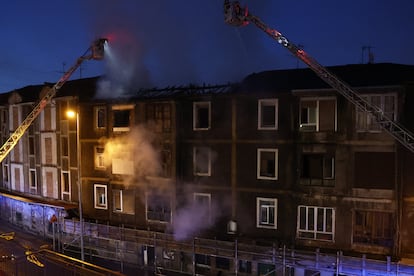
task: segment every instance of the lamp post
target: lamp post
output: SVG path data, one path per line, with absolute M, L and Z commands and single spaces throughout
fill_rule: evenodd
M 68 118 L 72 118 L 72 119 L 76 117 L 76 134 L 77 156 L 77 177 L 78 199 L 79 218 L 80 222 L 80 244 L 81 256 L 81 260 L 84 261 L 84 230 L 82 204 L 82 193 L 81 172 L 81 147 L 80 143 L 79 124 L 79 112 L 74 111 L 69 109 L 66 113 Z

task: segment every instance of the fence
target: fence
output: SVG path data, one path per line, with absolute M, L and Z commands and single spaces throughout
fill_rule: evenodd
M 414 266 L 408 265 L 393 261 L 388 256 L 383 260 L 368 259 L 365 255 L 358 257 L 344 256 L 341 251 L 334 254 L 323 253 L 319 250 L 312 251 L 303 251 L 285 247 L 265 246 L 248 243 L 241 243 L 236 240 L 230 241 L 224 241 L 198 238 L 182 241 L 176 241 L 172 235 L 163 233 L 91 223 L 84 223 L 84 243 L 86 255 L 108 259 L 124 263 L 130 263 L 140 266 L 149 266 L 162 273 L 166 271 L 177 271 L 183 274 L 198 275 L 217 273 L 224 275 L 311 275 L 358 275 L 368 276 L 379 275 L 414 275 Z M 79 243 L 80 225 L 79 221 L 65 220 L 62 229 L 62 250 L 79 252 Z

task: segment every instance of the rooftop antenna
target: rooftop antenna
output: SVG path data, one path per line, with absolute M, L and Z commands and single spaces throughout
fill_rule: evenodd
M 372 51 L 370 50 L 374 47 L 367 45 L 369 46 L 362 46 L 361 49 L 362 50 L 361 53 L 361 62 L 363 65 L 364 61 L 364 56 L 366 55 L 364 55 L 367 50 L 368 56 L 368 62 L 366 63 L 373 64 L 374 62 L 374 55 Z

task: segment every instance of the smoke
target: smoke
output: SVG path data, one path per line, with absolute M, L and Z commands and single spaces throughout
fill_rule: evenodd
M 112 174 L 121 174 L 127 178 L 126 182 L 128 187 L 128 182 L 138 183 L 138 180 L 150 176 L 158 175 L 161 169 L 159 152 L 153 145 L 155 138 L 154 134 L 142 126 L 136 126 L 129 131 L 129 133 L 103 141 L 105 145 L 104 158 L 106 166 L 112 166 Z
M 117 97 L 129 90 L 137 90 L 143 88 L 162 87 L 191 84 L 218 84 L 239 81 L 247 75 L 255 71 L 261 71 L 265 69 L 274 69 L 275 66 L 268 66 L 271 54 L 261 40 L 265 35 L 253 27 L 238 28 L 226 25 L 224 21 L 223 6 L 223 0 L 203 1 L 184 0 L 179 2 L 171 1 L 147 1 L 139 0 L 109 1 L 99 1 L 95 0 L 84 3 L 90 8 L 89 19 L 93 34 L 108 37 L 111 49 L 111 55 L 107 63 L 107 68 L 104 80 L 100 84 L 101 95 Z M 266 0 L 257 5 L 263 8 L 268 6 L 271 1 Z

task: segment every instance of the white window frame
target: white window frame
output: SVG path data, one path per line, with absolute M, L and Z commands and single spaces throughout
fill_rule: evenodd
M 209 130 L 211 127 L 211 102 L 209 101 L 202 101 L 198 102 L 194 102 L 193 105 L 193 130 L 199 131 L 202 130 Z M 208 126 L 206 127 L 200 127 L 198 121 L 199 115 L 198 113 L 200 108 L 207 108 L 208 112 Z
M 61 170 L 61 198 L 64 199 L 66 195 L 68 199 L 68 201 L 71 201 L 71 178 L 70 171 Z M 68 185 L 67 185 L 69 190 L 67 191 L 65 191 L 64 186 L 65 188 L 64 174 L 67 174 Z
M 97 170 L 104 170 L 106 169 L 104 155 L 105 148 L 102 146 L 95 146 L 94 149 L 94 168 Z M 102 149 L 102 153 L 98 152 L 98 149 Z
M 268 180 L 277 180 L 278 178 L 278 149 L 272 148 L 258 148 L 257 151 L 257 179 Z M 274 172 L 275 175 L 273 177 L 267 176 L 261 174 L 261 169 L 262 153 L 274 153 L 274 159 L 275 163 Z
M 335 227 L 335 208 L 331 207 L 313 206 L 299 205 L 297 211 L 297 237 L 301 239 L 306 239 L 328 241 L 334 241 Z M 323 210 L 323 227 L 322 225 L 323 230 L 318 230 L 318 210 Z M 328 208 L 332 213 L 331 224 L 332 231 L 327 230 L 327 212 Z M 301 208 L 305 208 L 305 217 L 306 215 L 305 223 L 305 227 L 301 230 Z M 313 209 L 313 230 L 309 224 L 309 210 Z M 331 235 L 332 239 L 327 239 L 317 238 L 318 234 L 327 236 Z M 314 237 L 307 237 L 301 236 L 301 234 L 307 235 L 311 235 Z
M 260 99 L 258 102 L 258 129 L 261 130 L 277 130 L 278 128 L 278 99 Z M 266 107 L 270 107 L 268 106 L 273 106 L 275 114 L 274 122 L 273 125 L 264 125 L 263 122 L 263 108 Z
M 258 228 L 277 229 L 278 209 L 278 200 L 275 198 L 271 198 L 257 197 L 256 204 L 256 227 Z M 274 210 L 274 215 L 273 219 L 274 223 L 272 224 L 268 221 L 270 221 L 270 216 L 271 212 L 270 211 L 273 206 Z M 265 212 L 267 217 L 266 221 L 262 220 L 262 212 Z M 274 204 L 272 205 L 263 204 L 267 202 L 271 202 Z
M 209 147 L 205 147 L 203 146 L 199 147 L 195 146 L 194 148 L 193 146 L 193 174 L 197 176 L 211 176 L 211 159 L 212 153 L 211 155 L 211 150 Z M 199 163 L 199 159 L 200 157 L 197 153 L 198 151 L 202 151 L 204 153 L 203 156 L 206 160 L 201 160 L 207 162 L 208 162 L 207 167 L 207 171 L 205 172 L 200 172 L 197 165 Z
M 29 189 L 36 191 L 37 191 L 37 172 L 35 168 L 29 168 Z M 32 173 L 34 173 L 34 182 L 33 184 Z
M 112 189 L 113 197 L 113 211 L 116 212 L 122 213 L 123 211 L 123 190 L 119 189 L 114 189 L 113 191 Z M 116 207 L 115 200 L 116 192 L 119 192 L 119 203 L 120 207 L 118 210 Z
M 94 208 L 97 209 L 105 209 L 105 211 L 108 207 L 108 201 L 107 186 L 102 184 L 94 184 Z M 102 193 L 98 193 L 98 189 L 103 189 L 104 192 Z
M 320 110 L 319 103 L 322 101 L 330 101 L 334 100 L 335 101 L 334 128 L 335 133 L 337 130 L 337 101 L 336 97 L 302 97 L 304 98 L 300 98 L 299 111 L 299 127 L 301 131 L 306 132 L 319 132 L 320 124 L 320 119 L 319 121 L 320 114 Z M 315 122 L 302 122 L 302 102 L 310 102 L 316 102 L 315 115 Z M 309 110 L 307 110 L 308 114 L 307 115 L 308 119 L 310 117 Z M 311 128 L 314 127 L 314 129 Z
M 46 131 L 52 131 L 56 130 L 56 106 L 55 101 L 52 100 L 45 108 L 50 108 L 50 113 L 51 119 L 50 117 L 51 123 L 51 129 Z M 40 114 L 40 128 L 41 130 L 45 130 L 45 111 L 43 110 Z
M 45 164 L 46 162 L 46 151 L 45 140 L 46 138 L 50 138 L 52 143 L 51 145 L 52 155 L 52 163 L 47 165 L 57 165 L 57 151 L 56 134 L 54 133 L 41 133 L 41 143 L 42 159 L 42 163 Z

